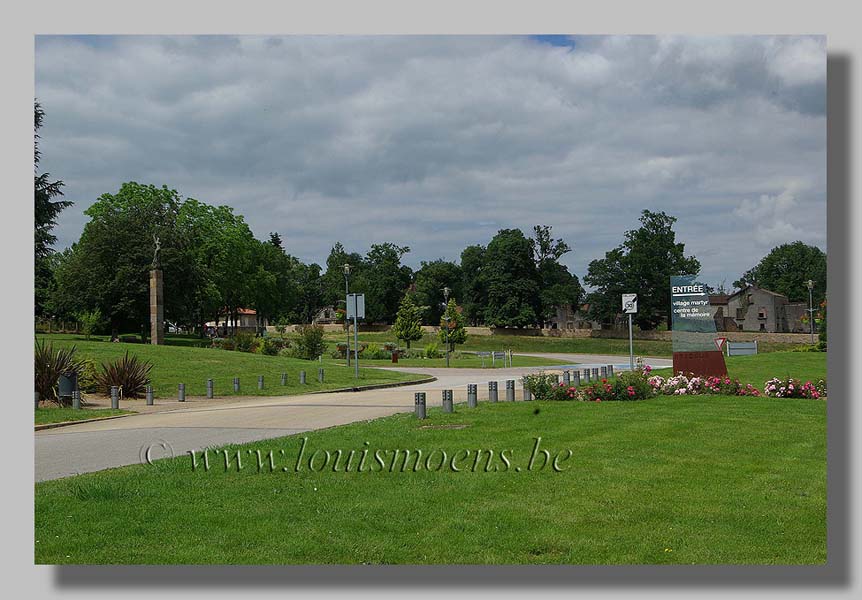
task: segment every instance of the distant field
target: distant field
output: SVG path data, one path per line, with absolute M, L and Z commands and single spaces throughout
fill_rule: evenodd
M 156 398 L 176 397 L 178 384 L 185 383 L 187 395 L 202 396 L 206 394 L 206 379 L 213 378 L 217 396 L 234 395 L 232 381 L 234 377 L 241 377 L 240 395 L 287 395 L 354 386 L 408 381 L 418 379 L 413 374 L 375 369 L 360 369 L 360 379 L 354 379 L 353 370 L 346 367 L 343 361 L 325 359 L 321 362 L 206 348 L 198 348 L 188 345 L 162 345 L 114 343 L 103 341 L 85 341 L 82 336 L 55 334 L 37 335 L 59 346 L 76 346 L 80 357 L 92 359 L 99 363 L 120 358 L 127 351 L 153 363 L 151 378 Z M 325 368 L 325 381 L 322 385 L 316 381 L 319 366 Z M 265 378 L 265 390 L 257 390 L 257 379 L 260 374 Z M 307 385 L 299 385 L 299 373 L 303 369 L 307 375 Z M 288 373 L 287 386 L 279 385 L 282 372 Z

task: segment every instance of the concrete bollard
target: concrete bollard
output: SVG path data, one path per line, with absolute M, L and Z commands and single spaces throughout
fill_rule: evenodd
M 453 390 L 442 390 L 442 407 L 444 413 L 453 413 Z
M 414 396 L 415 402 L 414 412 L 416 417 L 419 419 L 426 419 L 426 396 L 425 392 L 416 392 Z
M 600 367 L 601 377 L 606 378 L 608 375 L 607 368 L 606 366 L 602 366 Z
M 185 383 L 179 383 L 178 386 L 178 401 L 181 402 L 185 402 L 186 391 L 185 387 Z
M 265 376 L 262 375 L 258 376 L 258 388 L 259 390 L 263 390 L 264 388 L 264 377 Z
M 573 373 L 573 383 L 575 387 L 576 387 L 580 386 L 581 380 L 581 378 L 580 371 L 576 370 Z
M 213 379 L 208 379 L 206 385 L 206 397 L 211 400 L 214 396 L 214 384 Z
M 611 364 L 607 366 L 609 376 L 612 377 L 614 376 L 614 366 Z
M 119 405 L 118 386 L 110 386 L 111 409 L 119 409 Z
M 240 379 L 239 377 L 235 377 L 234 379 L 233 377 L 233 389 L 236 394 L 240 391 Z
M 554 377 L 554 381 L 556 385 L 559 385 L 560 381 L 560 376 L 559 374 L 555 374 Z
M 588 369 L 584 369 L 583 371 L 583 375 L 584 383 L 589 384 L 591 380 L 590 375 L 590 370 Z
M 34 392 L 35 398 L 35 409 L 38 409 L 39 405 L 40 398 L 39 396 L 39 392 Z
M 325 382 L 324 381 L 324 370 L 323 368 L 319 368 L 318 371 L 318 381 L 321 383 Z
M 81 399 L 80 395 L 80 391 L 76 390 L 72 392 L 72 408 L 75 410 L 80 410 L 81 406 L 80 405 Z
M 591 374 L 592 378 L 598 380 L 599 376 L 599 369 L 597 368 L 592 368 L 591 370 Z
M 306 373 L 304 370 L 299 372 L 299 382 L 302 386 L 306 384 Z
M 531 401 L 532 399 L 532 394 L 529 389 L 527 385 L 526 381 L 522 380 L 523 396 L 523 400 L 526 401 Z
M 154 405 L 154 396 L 153 389 L 152 385 L 147 385 L 145 389 L 146 391 L 146 404 L 150 406 Z
M 477 384 L 467 384 L 467 402 L 468 408 L 476 408 L 478 401 Z
M 506 380 L 506 401 L 515 402 L 515 380 Z
M 287 373 L 282 373 L 281 376 L 281 380 L 280 382 L 282 386 L 286 385 L 287 383 Z
M 498 385 L 496 381 L 491 381 L 488 383 L 489 393 L 489 402 L 498 402 Z
M 563 373 L 563 383 L 568 387 L 571 383 L 571 374 L 569 370 L 564 370 Z

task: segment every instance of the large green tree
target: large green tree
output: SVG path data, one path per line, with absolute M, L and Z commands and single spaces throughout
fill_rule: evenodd
M 467 338 L 467 334 L 465 326 L 465 318 L 458 309 L 455 297 L 449 299 L 444 312 L 439 321 L 440 329 L 438 333 L 438 338 L 442 344 L 448 344 L 450 352 L 454 350 L 455 344 L 464 344 Z
M 553 239 L 550 226 L 537 225 L 533 228 L 534 234 L 532 241 L 540 292 L 541 308 L 541 319 L 547 321 L 555 315 L 556 307 L 571 305 L 575 311 L 583 299 L 584 291 L 577 277 L 571 274 L 566 266 L 560 263 L 560 258 L 572 249 L 561 239 Z
M 466 320 L 473 326 L 485 324 L 485 311 L 488 300 L 488 283 L 484 264 L 486 249 L 480 245 L 471 245 L 464 249 L 461 254 L 462 292 L 463 301 L 462 306 Z
M 814 305 L 818 306 L 826 296 L 827 276 L 827 256 L 819 247 L 807 245 L 800 240 L 775 247 L 755 266 L 743 274 L 734 284 L 739 289 L 751 284 L 785 295 L 792 302 L 808 302 L 808 290 L 805 282 L 811 279 L 814 283 L 813 294 Z
M 621 293 L 638 293 L 638 312 L 633 319 L 642 330 L 650 330 L 667 319 L 670 307 L 670 276 L 685 274 L 697 275 L 700 270 L 700 262 L 694 257 L 685 255 L 684 244 L 677 242 L 673 228 L 676 218 L 663 213 L 644 210 L 640 216 L 640 228 L 625 232 L 623 244 L 605 254 L 605 258 L 591 261 L 584 281 L 596 289 L 587 297 L 590 304 L 590 317 L 603 322 L 613 322 L 621 310 Z
M 443 288 L 449 287 L 451 295 L 461 298 L 463 285 L 461 268 L 455 263 L 440 259 L 429 262 L 422 261 L 419 269 L 414 276 L 415 300 L 420 307 L 425 307 L 423 322 L 430 325 L 437 325 L 443 313 Z
M 345 285 L 344 264 L 350 265 L 350 291 L 355 292 L 354 285 L 358 280 L 365 266 L 362 256 L 355 252 L 347 252 L 341 242 L 336 242 L 332 248 L 326 260 L 326 272 L 322 275 L 320 284 L 322 297 L 320 309 L 324 306 L 344 307 L 345 299 Z
M 39 148 L 39 129 L 43 126 L 44 112 L 39 103 L 34 102 L 34 168 L 36 172 L 34 179 L 34 269 L 35 313 L 38 317 L 45 312 L 45 305 L 54 286 L 53 275 L 53 262 L 50 258 L 56 238 L 52 231 L 62 210 L 72 205 L 71 201 L 59 199 L 62 195 L 63 181 L 51 181 L 49 173 L 38 173 L 41 154 Z
M 392 243 L 373 244 L 363 261 L 363 267 L 356 279 L 356 293 L 365 293 L 366 322 L 371 323 L 379 322 L 386 323 L 394 322 L 401 299 L 412 281 L 412 270 L 401 262 L 402 257 L 410 251 L 409 247 L 396 245 Z
M 519 229 L 504 229 L 499 231 L 489 243 L 484 253 L 482 272 L 484 281 L 487 282 L 487 302 L 484 312 L 484 320 L 487 325 L 497 327 L 527 327 L 539 325 L 541 318 L 541 303 L 538 277 L 532 244 Z

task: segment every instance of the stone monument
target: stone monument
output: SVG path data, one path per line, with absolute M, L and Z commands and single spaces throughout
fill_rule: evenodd
M 164 306 L 163 283 L 163 276 L 160 263 L 160 241 L 157 235 L 153 236 L 155 247 L 153 261 L 151 266 L 149 286 L 150 292 L 150 312 L 151 330 L 150 335 L 152 344 L 160 345 L 164 344 Z

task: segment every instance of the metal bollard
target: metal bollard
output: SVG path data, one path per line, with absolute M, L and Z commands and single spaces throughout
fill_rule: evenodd
M 573 383 L 576 387 L 580 386 L 581 380 L 581 378 L 580 371 L 577 370 L 573 372 Z
M 186 393 L 185 387 L 185 383 L 179 383 L 178 386 L 178 401 L 181 402 L 185 402 L 185 397 Z
M 146 404 L 150 406 L 154 405 L 154 398 L 153 389 L 152 385 L 147 385 L 146 388 Z
M 302 386 L 306 384 L 306 373 L 304 370 L 299 372 L 299 382 Z
M 80 403 L 81 402 L 80 391 L 76 390 L 72 392 L 72 407 L 74 410 L 78 410 L 81 408 Z
M 113 409 L 119 409 L 118 386 L 110 386 L 111 408 Z
M 39 392 L 34 392 L 35 398 L 35 409 L 38 409 L 39 407 L 39 400 L 40 402 Z
M 414 396 L 415 400 L 415 405 L 414 412 L 415 416 L 419 419 L 426 419 L 426 396 L 425 392 L 416 392 Z
M 442 407 L 444 413 L 453 413 L 453 390 L 442 390 Z
M 281 385 L 283 386 L 287 384 L 287 373 L 282 373 L 281 376 Z
M 607 366 L 609 376 L 612 377 L 614 376 L 614 366 L 611 364 Z
M 206 385 L 206 397 L 211 400 L 214 396 L 214 384 L 213 379 L 208 379 Z
M 233 389 L 235 393 L 240 391 L 240 378 L 236 376 L 233 380 Z
M 569 370 L 564 370 L 563 373 L 563 383 L 567 386 L 569 386 L 571 382 L 571 374 Z
M 599 369 L 597 368 L 592 368 L 591 371 L 592 371 L 591 374 L 594 379 L 598 379 L 599 377 Z
M 265 376 L 262 375 L 258 376 L 258 388 L 259 390 L 263 390 L 264 388 L 264 377 Z
M 607 368 L 606 366 L 602 366 L 601 368 L 600 366 L 601 376 L 601 377 L 606 378 L 608 375 Z
M 506 401 L 515 402 L 515 380 L 506 380 Z
M 584 369 L 583 372 L 583 377 L 585 384 L 589 384 L 591 380 L 590 375 L 590 370 L 588 369 Z
M 468 408 L 476 408 L 478 401 L 477 384 L 467 384 L 467 402 Z
M 532 394 L 527 385 L 526 381 L 522 380 L 523 396 L 523 400 L 526 401 L 531 401 L 532 399 Z
M 318 381 L 321 383 L 325 382 L 324 381 L 324 370 L 323 368 L 319 368 L 318 371 Z
M 498 385 L 496 381 L 491 381 L 488 383 L 489 393 L 489 402 L 498 402 Z

